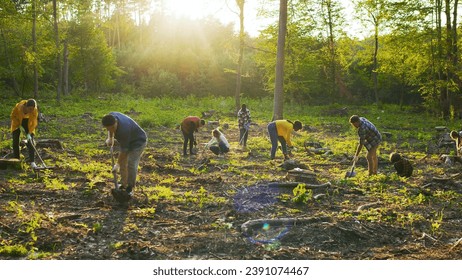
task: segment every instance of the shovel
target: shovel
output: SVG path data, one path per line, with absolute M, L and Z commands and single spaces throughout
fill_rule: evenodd
M 114 180 L 113 178 L 113 180 L 115 188 L 116 189 L 118 190 L 119 188 L 117 172 L 115 169 L 112 173 L 113 173 Z M 115 165 L 115 161 L 113 149 L 113 146 L 111 146 L 110 150 L 111 156 L 112 164 L 113 168 Z
M 356 161 L 353 161 L 353 163 L 350 171 L 347 171 L 345 175 L 345 179 L 347 178 L 354 177 L 356 174 L 356 172 L 354 172 L 354 168 L 355 168 Z
M 115 170 L 111 173 L 113 173 L 114 180 L 113 178 L 114 185 L 114 189 L 111 190 L 111 193 L 115 200 L 122 204 L 124 204 L 128 202 L 131 198 L 128 193 L 124 190 L 120 188 L 118 181 L 117 171 Z M 114 168 L 115 164 L 115 160 L 114 155 L 113 146 L 111 146 L 110 151 L 111 155 L 112 165 Z
M 41 170 L 52 169 L 55 167 L 50 167 L 46 166 L 46 165 L 42 158 L 38 152 L 33 141 L 30 141 L 30 143 L 35 153 L 39 159 L 41 163 L 41 165 L 34 168 L 32 169 L 37 172 Z

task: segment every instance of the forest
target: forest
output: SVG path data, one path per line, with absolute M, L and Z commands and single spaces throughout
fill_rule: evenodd
M 449 132 L 462 130 L 459 117 L 462 113 L 458 0 L 357 0 L 347 1 L 258 0 L 258 17 L 276 19 L 256 35 L 246 32 L 245 17 L 250 0 L 224 1 L 240 25 L 225 24 L 213 16 L 197 19 L 174 16 L 166 7 L 167 0 L 13 0 L 0 2 L 0 161 L 11 159 L 10 109 L 21 99 L 35 98 L 41 114 L 36 136 L 36 154 L 43 169 L 33 170 L 24 160 L 12 168 L 0 167 L 0 259 L 17 260 L 394 260 L 459 260 L 462 256 L 462 179 L 460 150 Z M 148 143 L 141 159 L 133 199 L 126 205 L 117 204 L 110 192 L 116 180 L 111 172 L 113 154 L 105 144 L 107 133 L 100 120 L 110 111 L 121 112 L 133 118 L 147 133 Z M 353 114 L 365 117 L 377 126 L 383 138 L 378 151 L 378 174 L 369 176 L 366 152 L 362 151 L 356 165 L 351 166 L 359 135 L 348 121 Z M 299 120 L 304 129 L 292 133 L 293 157 L 287 161 L 278 149 L 274 160 L 270 158 L 271 141 L 268 136 L 268 123 L 279 118 Z M 206 122 L 195 134 L 195 155 L 183 155 L 180 123 L 187 116 L 198 116 Z M 252 114 L 248 145 L 241 147 L 236 114 L 241 104 L 246 104 Z M 216 157 L 205 147 L 218 127 L 230 142 L 230 153 Z M 400 177 L 389 160 L 392 152 L 399 152 L 412 163 L 414 170 L 411 177 Z M 27 159 L 26 147 L 21 147 L 21 159 Z
M 244 22 L 238 30 L 231 24 L 225 25 L 212 16 L 200 19 L 177 18 L 166 9 L 162 0 L 109 0 L 103 1 L 81 0 L 15 0 L 0 2 L 0 86 L 3 96 L 32 96 L 39 99 L 45 93 L 52 93 L 58 100 L 68 95 L 81 96 L 94 95 L 98 93 L 125 94 L 150 98 L 166 96 L 229 96 L 259 98 L 273 95 L 275 87 L 279 1 L 272 0 L 258 1 L 259 17 L 277 18 L 256 36 L 248 36 Z M 292 0 L 284 1 L 287 7 L 284 76 L 284 102 L 300 102 L 307 105 L 318 105 L 335 103 L 419 105 L 429 110 L 437 117 L 450 118 L 459 117 L 461 104 L 460 89 L 459 17 L 457 0 L 430 0 L 426 1 L 388 0 L 314 1 Z M 251 12 L 245 10 L 246 1 L 225 1 L 237 18 Z M 352 20 L 347 21 L 346 13 L 354 14 Z M 350 10 L 345 8 L 345 2 L 349 3 Z M 363 32 L 353 33 L 359 27 Z

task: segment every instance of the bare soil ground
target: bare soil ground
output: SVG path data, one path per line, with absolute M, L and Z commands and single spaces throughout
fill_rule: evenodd
M 211 127 L 205 127 L 198 135 L 198 155 L 181 157 L 182 140 L 178 129 L 147 129 L 151 139 L 141 161 L 138 185 L 133 200 L 126 206 L 116 203 L 109 192 L 113 185 L 110 176 L 98 178 L 89 172 L 77 170 L 62 158 L 77 159 L 81 166 L 89 166 L 103 163 L 110 175 L 110 156 L 107 148 L 101 147 L 102 153 L 89 156 L 76 150 L 77 144 L 67 143 L 64 151 L 39 150 L 45 160 L 57 164 L 51 174 L 35 174 L 27 167 L 22 171 L 8 169 L 0 171 L 0 233 L 2 246 L 20 244 L 34 250 L 36 255 L 45 252 L 39 258 L 52 259 L 269 259 L 351 259 L 462 259 L 462 228 L 460 163 L 446 166 L 435 156 L 415 160 L 415 176 L 406 181 L 378 179 L 375 185 L 364 175 L 365 160 L 359 163 L 356 177 L 347 179 L 340 178 L 349 169 L 350 159 L 343 156 L 327 156 L 320 162 L 323 155 L 310 154 L 301 147 L 295 152 L 294 158 L 316 174 L 317 184 L 332 183 L 326 188 L 315 192 L 305 203 L 297 203 L 291 199 L 294 195 L 291 187 L 267 185 L 271 182 L 287 182 L 287 170 L 279 166 L 283 163 L 281 152 L 273 162 L 268 159 L 269 148 L 252 148 L 252 138 L 265 135 L 265 126 L 253 127 L 249 139 L 250 149 L 242 150 L 237 146 L 238 136 L 235 129 L 224 130 L 233 147 L 230 154 L 222 158 L 202 149 L 201 143 L 209 141 Z M 55 178 L 70 188 L 59 190 L 45 187 Z M 380 157 L 379 173 L 391 173 L 390 164 Z M 372 188 L 383 188 L 395 194 L 387 200 Z M 34 254 L 16 256 L 4 253 L 0 258 L 5 259 L 34 258 Z M 404 198 L 421 199 L 421 203 L 410 203 L 391 201 Z M 263 220 L 243 229 L 242 224 L 259 218 Z M 444 174 L 435 174 L 434 167 L 444 167 Z M 454 195 L 442 200 L 440 191 Z M 411 215 L 417 216 L 413 223 Z

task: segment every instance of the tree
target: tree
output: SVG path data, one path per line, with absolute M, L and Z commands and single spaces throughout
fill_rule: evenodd
M 38 97 L 38 69 L 37 61 L 38 57 L 37 52 L 37 41 L 36 37 L 37 17 L 37 5 L 36 0 L 32 0 L 32 40 L 33 48 L 32 46 L 33 60 L 33 69 L 34 93 L 33 95 L 35 99 L 36 98 Z
M 287 29 L 287 0 L 280 0 L 279 19 L 279 28 L 278 35 L 277 52 L 275 78 L 274 98 L 273 115 L 273 120 L 278 120 L 283 118 L 283 110 L 284 82 L 284 78 L 285 44 Z
M 57 101 L 60 102 L 62 86 L 62 79 L 61 58 L 60 47 L 59 30 L 58 26 L 57 7 L 57 0 L 53 0 L 53 18 L 55 35 L 56 57 L 56 63 L 57 81 L 58 79 L 57 86 Z
M 236 4 L 238 5 L 239 9 L 239 54 L 236 75 L 236 83 L 235 100 L 236 112 L 239 111 L 240 105 L 241 84 L 242 72 L 243 59 L 244 51 L 245 40 L 244 25 L 244 10 L 245 0 L 236 0 Z

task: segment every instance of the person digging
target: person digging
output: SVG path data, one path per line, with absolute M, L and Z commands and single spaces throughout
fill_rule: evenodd
M 13 157 L 19 159 L 20 159 L 20 134 L 23 133 L 27 139 L 28 157 L 27 161 L 33 169 L 37 168 L 35 161 L 34 138 L 35 130 L 38 125 L 38 109 L 36 100 L 32 99 L 22 100 L 16 104 L 11 113 L 11 129 L 13 141 Z
M 205 125 L 205 120 L 203 120 L 196 116 L 189 116 L 185 118 L 184 118 L 180 126 L 184 141 L 183 142 L 183 155 L 187 157 L 187 152 L 188 142 L 189 144 L 189 149 L 190 155 L 196 155 L 193 151 L 193 146 L 197 145 L 197 143 L 194 136 L 194 133 L 199 131 L 198 130 L 199 128 Z
M 117 184 L 111 191 L 114 198 L 120 203 L 126 203 L 132 198 L 137 176 L 139 162 L 142 154 L 147 144 L 147 133 L 132 119 L 130 117 L 118 112 L 112 112 L 102 117 L 102 125 L 108 130 L 108 137 L 105 142 L 107 146 L 111 147 L 113 149 L 115 139 L 119 143 L 120 149 L 117 161 L 113 166 L 112 171 L 114 173 L 120 172 L 122 185 L 119 187 Z
M 378 147 L 382 140 L 382 136 L 375 126 L 370 121 L 363 117 L 360 117 L 356 115 L 352 115 L 349 120 L 350 124 L 357 129 L 359 140 L 353 160 L 354 163 L 357 162 L 360 153 L 363 147 L 365 147 L 367 151 L 366 157 L 368 164 L 368 168 L 369 176 L 377 175 L 378 167 L 378 160 L 377 153 Z
M 298 120 L 294 122 L 287 120 L 277 120 L 269 123 L 267 127 L 272 147 L 271 148 L 270 158 L 271 160 L 275 159 L 275 155 L 278 147 L 278 142 L 280 142 L 282 150 L 284 156 L 284 160 L 288 160 L 292 154 L 291 155 L 292 144 L 290 139 L 292 131 L 298 131 L 302 129 L 302 123 Z
M 238 112 L 237 116 L 238 120 L 239 134 L 239 140 L 240 138 L 239 145 L 240 145 L 244 148 L 246 148 L 247 144 L 248 135 L 251 122 L 251 118 L 250 111 L 245 104 L 242 104 L 241 108 Z

